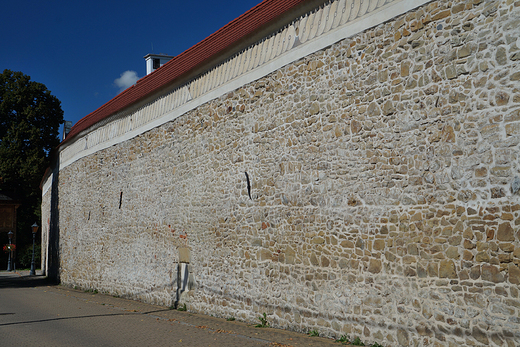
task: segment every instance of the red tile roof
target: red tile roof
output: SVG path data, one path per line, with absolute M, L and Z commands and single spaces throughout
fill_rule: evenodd
M 71 139 L 76 135 L 102 120 L 130 106 L 172 83 L 180 77 L 201 66 L 249 36 L 257 32 L 299 5 L 309 0 L 265 0 L 226 25 L 205 39 L 177 56 L 164 65 L 157 71 L 142 78 L 133 86 L 127 89 L 99 108 L 78 121 L 73 127 L 63 143 Z

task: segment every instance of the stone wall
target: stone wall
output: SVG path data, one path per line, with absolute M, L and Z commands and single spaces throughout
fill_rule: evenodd
M 70 164 L 59 172 L 59 207 L 60 272 L 61 282 L 169 306 L 176 301 L 179 248 L 190 248 L 190 289 L 179 298 L 189 310 L 252 322 L 265 311 L 271 325 L 305 332 L 314 329 L 327 336 L 360 336 L 363 341 L 385 345 L 451 346 L 478 345 L 516 346 L 520 344 L 520 165 L 519 161 L 520 127 L 520 1 L 447 1 L 439 0 L 334 44 L 184 114 L 177 119 Z
M 48 275 L 48 263 L 47 258 L 48 250 L 50 218 L 51 206 L 50 207 L 51 199 L 51 191 L 43 191 L 42 197 L 41 212 L 42 210 L 41 223 L 41 260 L 41 267 L 43 274 Z

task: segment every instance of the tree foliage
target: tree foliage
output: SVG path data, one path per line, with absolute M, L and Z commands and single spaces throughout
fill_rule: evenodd
M 21 201 L 22 205 L 19 209 L 18 218 L 18 230 L 25 234 L 27 228 L 30 233 L 30 226 L 40 215 L 40 208 L 41 192 L 38 186 L 49 163 L 51 151 L 59 145 L 59 128 L 63 121 L 63 112 L 61 108 L 61 102 L 47 90 L 45 85 L 37 82 L 31 81 L 29 76 L 19 72 L 4 70 L 0 77 L 0 190 L 13 195 Z

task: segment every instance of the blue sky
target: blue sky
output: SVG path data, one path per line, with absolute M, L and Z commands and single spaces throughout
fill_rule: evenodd
M 260 2 L 260 0 L 179 1 L 175 0 L 135 1 L 130 0 L 120 1 L 103 0 L 79 1 L 73 0 L 63 1 L 19 0 L 3 2 L 0 14 L 0 71 L 7 69 L 22 72 L 30 76 L 32 80 L 43 83 L 61 101 L 65 120 L 76 122 L 117 95 L 120 89 L 115 82 L 126 71 L 135 71 L 139 78 L 145 75 L 145 62 L 143 58 L 147 53 L 161 53 L 177 55 L 197 43 Z

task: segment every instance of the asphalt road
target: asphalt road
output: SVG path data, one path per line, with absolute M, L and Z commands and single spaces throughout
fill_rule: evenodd
M 52 284 L 41 276 L 29 276 L 25 274 L 0 272 L 0 346 L 188 346 L 245 346 L 340 346 L 328 339 L 308 336 L 283 330 L 267 328 L 256 328 L 241 322 L 229 322 L 223 319 L 185 312 L 170 310 L 166 308 L 100 294 L 88 293 Z

